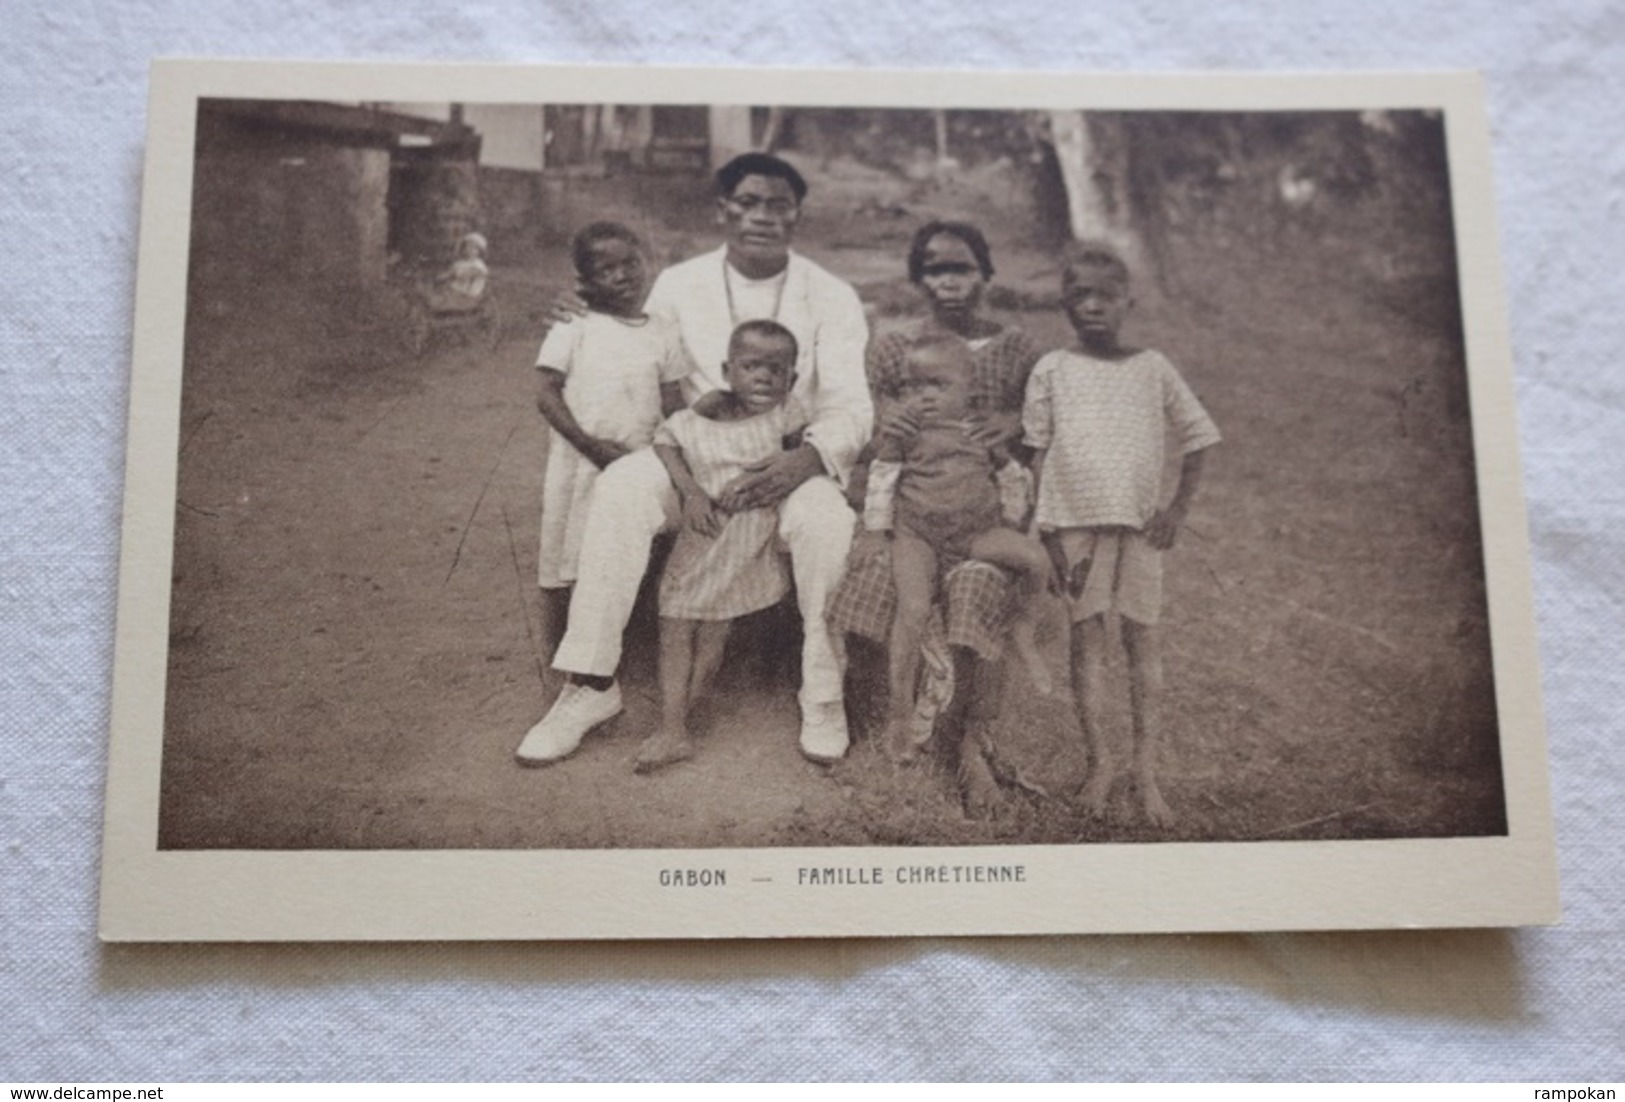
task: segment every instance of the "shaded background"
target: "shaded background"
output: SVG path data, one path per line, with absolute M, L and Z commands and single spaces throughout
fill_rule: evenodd
M 0 263 L 6 306 L 0 344 L 0 573 L 7 666 L 0 685 L 0 1077 L 29 1079 L 677 1077 L 1496 1078 L 1573 1081 L 1617 1075 L 1625 1019 L 1618 761 L 1624 496 L 1615 477 L 1625 395 L 1619 357 L 1621 124 L 1616 108 L 1625 16 L 1600 4 L 1569 3 L 1520 12 L 1472 2 L 1388 7 L 1104 4 L 1076 14 L 1016 3 L 993 15 L 954 4 L 688 5 L 680 16 L 654 4 L 483 4 L 448 13 L 413 4 L 367 7 L 134 4 L 24 3 L 8 8 L 3 216 L 11 244 Z M 1136 69 L 1483 68 L 1488 78 L 1532 528 L 1566 925 L 1533 931 L 651 946 L 98 947 L 94 929 L 146 59 L 161 54 L 307 55 L 315 42 L 322 57 Z

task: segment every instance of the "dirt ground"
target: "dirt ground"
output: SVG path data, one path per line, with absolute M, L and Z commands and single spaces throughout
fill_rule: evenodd
M 1447 271 L 1391 252 L 1377 257 L 1350 236 L 1285 230 L 1273 241 L 1180 241 L 1175 290 L 1145 289 L 1128 337 L 1163 349 L 1182 369 L 1224 432 L 1186 532 L 1168 561 L 1164 792 L 1180 820 L 1165 832 L 1135 822 L 1123 791 L 1104 820 L 1089 820 L 1066 798 L 1085 770 L 1067 697 L 1039 698 L 1013 670 L 999 744 L 1026 787 L 1012 787 L 998 819 L 966 819 L 944 769 L 892 766 L 862 737 L 844 763 L 822 769 L 797 755 L 792 645 L 767 639 L 772 618 L 745 631 L 696 727 L 705 737 L 697 759 L 648 778 L 632 774 L 630 759 L 657 715 L 649 615 L 636 619 L 627 668 L 627 712 L 565 763 L 539 771 L 518 767 L 512 752 L 543 707 L 534 572 L 546 434 L 533 400 L 538 305 L 567 275 L 555 248 L 536 265 L 495 272 L 508 322 L 494 352 L 439 339 L 421 359 L 404 353 L 389 319 L 313 309 L 294 289 L 259 288 L 251 299 L 195 289 L 187 341 L 160 836 L 164 848 L 349 848 L 666 847 L 1408 837 L 1504 831 L 1470 442 Z M 1066 342 L 1050 260 L 987 196 L 930 192 L 856 174 L 815 192 L 800 247 L 857 286 L 881 324 L 913 305 L 902 271 L 906 236 L 926 215 L 956 213 L 980 220 L 993 240 L 1005 315 L 1051 348 Z M 669 213 L 652 191 L 635 197 L 659 261 L 713 245 L 703 216 Z M 1126 676 L 1120 652 L 1112 657 L 1111 732 L 1127 758 Z M 1042 634 L 1060 682 L 1066 642 L 1055 608 Z

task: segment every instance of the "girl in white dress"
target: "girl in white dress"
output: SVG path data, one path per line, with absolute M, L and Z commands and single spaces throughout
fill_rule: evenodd
M 544 481 L 539 558 L 544 669 L 549 667 L 564 630 L 591 490 L 600 470 L 622 456 L 649 445 L 663 417 L 683 407 L 678 383 L 692 368 L 671 323 L 641 312 L 647 283 L 641 243 L 633 232 L 616 222 L 596 222 L 579 231 L 571 248 L 587 313 L 550 329 L 536 360 L 541 380 L 538 408 L 553 430 Z

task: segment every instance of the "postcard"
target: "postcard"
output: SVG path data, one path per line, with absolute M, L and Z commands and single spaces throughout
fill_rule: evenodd
M 1483 90 L 1471 74 L 1221 75 L 895 72 L 169 61 L 154 65 L 143 195 L 100 929 L 107 941 L 807 937 L 1502 926 L 1556 922 L 1558 901 L 1525 524 Z

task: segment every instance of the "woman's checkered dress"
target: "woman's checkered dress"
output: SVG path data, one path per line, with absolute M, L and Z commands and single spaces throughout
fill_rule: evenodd
M 973 560 L 956 565 L 943 579 L 947 640 L 952 645 L 966 647 L 989 659 L 997 659 L 1002 652 L 1006 624 L 1014 593 L 1007 575 L 996 566 Z M 1020 413 L 1027 379 L 1042 353 L 1024 331 L 1008 326 L 991 339 L 972 345 L 973 374 L 972 405 L 979 412 Z M 887 641 L 896 605 L 896 593 L 888 555 L 874 557 L 849 569 L 829 602 L 826 619 L 834 632 L 856 634 L 883 644 Z M 908 348 L 927 323 L 915 321 L 897 331 L 876 337 L 868 352 L 867 374 L 877 407 L 898 397 Z

